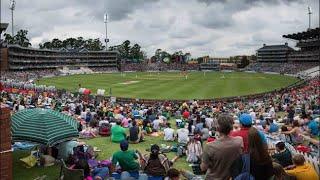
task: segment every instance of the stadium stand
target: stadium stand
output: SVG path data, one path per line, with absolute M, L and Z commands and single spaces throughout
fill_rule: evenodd
M 67 49 L 63 48 L 58 50 L 52 50 L 21 47 L 17 45 L 9 45 L 5 48 L 2 48 L 2 52 L 8 56 L 2 57 L 2 65 L 7 68 L 2 70 L 18 71 L 16 70 L 31 70 L 52 69 L 63 68 L 64 66 L 73 67 L 87 67 L 91 68 L 102 67 L 110 67 L 117 68 L 119 63 L 117 51 L 89 51 L 85 49 Z

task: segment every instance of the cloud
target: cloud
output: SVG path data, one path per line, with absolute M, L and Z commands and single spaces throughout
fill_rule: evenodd
M 282 35 L 306 30 L 308 25 L 307 16 L 307 6 L 311 6 L 314 12 L 319 12 L 319 0 L 187 0 L 142 0 L 53 0 L 18 0 L 14 14 L 15 20 L 15 29 L 27 29 L 33 46 L 37 47 L 39 43 L 55 38 L 63 39 L 69 37 L 99 38 L 103 41 L 105 37 L 105 27 L 103 21 L 103 16 L 106 11 L 109 17 L 108 27 L 109 45 L 116 45 L 128 39 L 133 43 L 139 43 L 144 51 L 151 57 L 158 47 L 171 53 L 180 50 L 191 53 L 194 57 L 203 55 L 220 56 L 226 56 L 242 54 L 254 54 L 256 49 L 260 48 L 263 43 L 270 44 L 284 43 L 288 41 L 292 46 L 294 42 L 282 38 Z M 11 14 L 8 8 L 10 0 L 2 0 L 1 20 L 5 22 L 11 22 Z M 314 13 L 312 17 L 312 27 L 318 26 L 319 14 Z M 6 31 L 10 33 L 10 28 Z

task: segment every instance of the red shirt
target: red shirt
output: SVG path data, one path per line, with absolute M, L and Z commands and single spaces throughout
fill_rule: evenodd
M 191 114 L 187 111 L 184 111 L 183 114 L 183 118 L 188 119 L 190 115 Z
M 249 152 L 248 151 L 248 136 L 249 128 L 245 128 L 243 127 L 238 131 L 231 131 L 229 135 L 233 137 L 239 136 L 243 138 L 244 152 L 245 153 Z

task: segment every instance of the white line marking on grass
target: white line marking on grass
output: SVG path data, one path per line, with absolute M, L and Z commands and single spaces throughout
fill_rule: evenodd
M 266 77 L 223 77 L 224 78 L 229 79 L 227 78 L 234 79 L 266 79 Z M 221 78 L 222 78 L 222 77 L 221 77 Z
M 134 84 L 139 82 L 141 81 L 124 81 L 126 82 L 118 83 L 119 84 L 123 85 L 127 85 Z

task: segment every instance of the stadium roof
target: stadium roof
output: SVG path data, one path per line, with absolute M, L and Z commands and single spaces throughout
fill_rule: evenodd
M 310 29 L 306 31 L 296 33 L 285 35 L 282 36 L 282 37 L 291 39 L 296 40 L 301 40 L 312 39 L 319 38 L 320 36 L 320 28 L 313 28 L 315 29 Z
M 9 47 L 7 48 L 14 47 L 23 49 L 32 50 L 40 51 L 53 52 L 64 52 L 77 53 L 81 52 L 79 53 L 96 53 L 111 52 L 115 52 L 119 53 L 120 52 L 116 50 L 112 50 L 104 51 L 106 50 L 94 51 L 90 51 L 84 48 L 82 49 L 78 48 L 78 49 L 59 48 L 47 49 L 42 49 L 31 47 L 23 47 L 17 44 L 11 44 L 7 46 Z
M 285 51 L 290 50 L 294 50 L 294 49 L 285 44 L 286 45 L 265 45 L 261 48 L 260 48 L 256 51 L 272 51 L 276 50 L 278 51 L 280 50 Z

